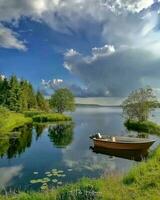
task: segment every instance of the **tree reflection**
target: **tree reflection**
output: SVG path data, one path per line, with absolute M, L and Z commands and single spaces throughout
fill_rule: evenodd
M 10 159 L 19 155 L 24 152 L 26 148 L 30 147 L 32 142 L 32 125 L 27 125 L 20 128 L 14 130 L 14 132 L 18 132 L 18 134 L 14 135 L 9 135 L 4 138 L 0 140 L 0 156 L 2 157 L 6 156 Z
M 36 139 L 37 141 L 42 134 L 44 130 L 47 126 L 47 124 L 43 123 L 38 123 L 34 124 L 34 127 L 36 131 Z
M 73 137 L 73 132 L 74 124 L 72 123 L 60 123 L 62 124 L 53 125 L 49 127 L 49 135 L 48 135 L 51 141 L 55 145 L 58 147 L 63 148 L 67 146 L 72 143 Z

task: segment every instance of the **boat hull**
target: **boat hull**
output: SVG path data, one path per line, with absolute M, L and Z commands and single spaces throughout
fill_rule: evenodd
M 145 150 L 149 148 L 154 142 L 154 141 L 147 142 L 137 143 L 130 143 L 116 142 L 108 141 L 97 139 L 93 139 L 94 143 L 94 147 L 104 148 L 109 149 L 115 149 L 119 150 L 117 149 L 124 150 Z
M 131 160 L 140 161 L 141 161 L 147 158 L 148 152 L 148 150 L 134 150 L 118 149 L 112 149 L 97 147 L 90 147 L 94 153 L 107 155 L 110 156 L 118 157 Z

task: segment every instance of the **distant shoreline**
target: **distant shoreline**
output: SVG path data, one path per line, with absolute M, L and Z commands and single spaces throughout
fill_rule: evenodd
M 92 107 L 90 106 L 95 107 L 115 107 L 120 108 L 123 106 L 119 105 L 107 105 L 93 104 L 84 104 L 76 103 L 77 108 L 78 106 L 81 107 L 85 107 L 89 106 Z

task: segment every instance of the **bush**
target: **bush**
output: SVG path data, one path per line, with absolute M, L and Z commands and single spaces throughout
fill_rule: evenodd
M 127 128 L 129 130 L 131 130 L 139 132 L 143 132 L 147 133 L 160 135 L 160 125 L 158 125 L 155 123 L 150 121 L 146 121 L 140 122 L 131 120 L 127 120 L 124 124 Z
M 66 121 L 70 121 L 73 119 L 69 116 L 68 116 L 61 114 L 55 113 L 53 114 L 42 114 L 34 116 L 33 117 L 33 121 L 36 122 L 51 122 Z

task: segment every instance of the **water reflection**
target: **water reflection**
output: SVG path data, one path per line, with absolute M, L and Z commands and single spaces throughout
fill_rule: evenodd
M 73 139 L 73 132 L 74 124 L 72 123 L 60 123 L 62 124 L 52 125 L 50 126 L 48 130 L 49 134 L 48 135 L 51 141 L 56 147 L 63 148 L 67 146 L 72 143 Z
M 37 141 L 42 134 L 45 128 L 47 128 L 48 125 L 45 123 L 38 123 L 34 124 L 34 126 L 36 133 L 36 139 Z
M 99 154 L 104 154 L 106 155 L 118 157 L 127 159 L 131 160 L 140 161 L 145 160 L 143 159 L 147 158 L 148 152 L 147 150 L 143 152 L 139 151 L 125 150 L 107 149 L 94 147 L 90 147 L 91 150 L 92 148 L 92 151 L 98 154 L 101 153 Z
M 10 159 L 19 155 L 24 152 L 25 152 L 25 149 L 30 147 L 32 142 L 32 125 L 27 125 L 13 131 L 19 133 L 15 135 L 9 135 L 4 138 L 0 140 L 0 156 L 2 157 L 7 156 L 8 159 Z

